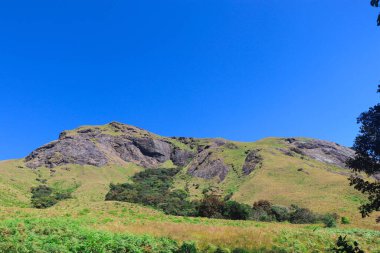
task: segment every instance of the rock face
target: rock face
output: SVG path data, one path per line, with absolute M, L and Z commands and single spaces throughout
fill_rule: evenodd
M 335 165 L 343 168 L 345 167 L 345 163 L 347 159 L 354 156 L 355 152 L 351 149 L 332 142 L 314 139 L 304 139 L 288 138 L 283 140 L 290 146 L 290 150 L 296 153 L 304 155 L 316 160 L 326 163 Z
M 220 158 L 213 156 L 212 150 L 205 150 L 200 153 L 197 156 L 192 162 L 189 167 L 188 172 L 190 175 L 206 179 L 212 179 L 210 178 L 218 177 L 220 181 L 224 180 L 229 170 L 229 169 Z
M 243 172 L 245 175 L 249 175 L 252 171 L 256 169 L 256 167 L 260 166 L 263 160 L 259 153 L 260 150 L 254 150 L 249 152 L 245 160 L 243 167 Z
M 76 131 L 67 131 L 60 134 L 59 140 L 52 142 L 37 149 L 25 158 L 26 165 L 31 168 L 36 168 L 42 166 L 51 168 L 66 164 L 73 164 L 103 166 L 111 162 L 132 162 L 144 167 L 155 167 L 171 158 L 174 164 L 181 166 L 185 166 L 195 154 L 190 151 L 180 149 L 170 142 L 170 138 L 159 137 L 142 129 L 114 122 L 105 126 L 99 127 L 83 127 Z
M 107 125 L 82 127 L 71 131 L 65 131 L 60 134 L 58 139 L 35 150 L 25 158 L 26 166 L 30 168 L 45 167 L 51 168 L 68 164 L 90 165 L 99 167 L 109 164 L 123 164 L 127 162 L 133 163 L 146 168 L 155 168 L 170 160 L 177 166 L 185 167 L 188 174 L 197 177 L 208 179 L 217 178 L 221 183 L 230 171 L 245 176 L 260 168 L 264 159 L 261 154 L 261 149 L 247 150 L 243 144 L 219 138 L 199 139 L 184 137 L 163 137 L 133 126 L 113 122 Z M 312 139 L 288 138 L 279 140 L 283 144 L 276 149 L 287 155 L 291 156 L 302 155 L 326 163 L 344 167 L 346 159 L 354 155 L 354 151 L 350 149 L 331 142 Z M 245 152 L 246 158 L 239 155 L 236 159 L 245 159 L 242 167 L 238 168 L 231 163 L 231 154 L 244 154 L 240 152 Z M 224 160 L 229 161 L 228 166 Z

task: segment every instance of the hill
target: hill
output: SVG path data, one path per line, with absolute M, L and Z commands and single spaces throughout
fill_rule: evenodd
M 278 244 L 278 240 L 284 240 L 284 230 L 291 235 L 289 239 L 293 244 L 299 234 L 306 233 L 312 238 L 322 237 L 330 244 L 337 235 L 338 231 L 318 229 L 311 230 L 304 226 L 279 223 L 264 223 L 249 221 L 233 221 L 167 216 L 158 211 L 132 204 L 116 202 L 105 202 L 104 199 L 109 189 L 109 183 L 129 183 L 132 175 L 147 168 L 180 168 L 180 172 L 174 178 L 174 187 L 188 192 L 191 199 L 199 199 L 205 191 L 210 191 L 233 200 L 251 205 L 258 200 L 264 199 L 278 205 L 289 206 L 293 204 L 309 208 L 317 213 L 335 212 L 350 219 L 352 223 L 341 228 L 338 232 L 352 234 L 353 229 L 360 229 L 360 235 L 354 233 L 353 237 L 372 249 L 376 249 L 380 242 L 369 238 L 378 238 L 377 232 L 362 229 L 380 230 L 372 218 L 361 219 L 356 208 L 366 199 L 348 185 L 347 177 L 350 172 L 344 166 L 344 161 L 355 154 L 352 150 L 331 142 L 307 138 L 268 138 L 254 142 L 238 142 L 215 138 L 164 137 L 133 126 L 114 122 L 101 126 L 84 126 L 77 129 L 62 132 L 57 140 L 47 144 L 33 151 L 24 159 L 6 161 L 0 162 L 0 201 L 2 220 L 8 220 L 10 215 L 25 219 L 31 217 L 36 219 L 61 217 L 62 219 L 79 221 L 93 228 L 115 232 L 130 232 L 136 234 L 149 234 L 155 236 L 168 236 L 178 241 L 187 240 L 194 240 L 205 247 L 209 243 L 231 247 L 255 248 Z M 56 191 L 70 192 L 74 198 L 61 201 L 53 207 L 43 210 L 31 208 L 31 188 L 42 184 L 47 185 Z M 303 247 L 309 247 L 307 238 L 298 243 Z M 248 239 L 258 236 L 262 238 L 254 243 Z M 368 237 L 367 241 L 360 239 L 364 234 Z M 324 244 L 319 241 L 318 247 Z

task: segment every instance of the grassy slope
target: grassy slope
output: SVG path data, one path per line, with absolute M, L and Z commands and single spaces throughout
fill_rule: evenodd
M 186 169 L 177 177 L 176 186 L 178 188 L 188 187 L 192 195 L 196 197 L 200 197 L 203 189 L 208 188 L 212 186 L 219 189 L 219 192 L 223 194 L 234 193 L 233 199 L 250 205 L 254 202 L 261 199 L 269 200 L 278 205 L 290 206 L 292 204 L 296 204 L 300 206 L 309 208 L 317 212 L 335 212 L 342 216 L 346 216 L 350 217 L 354 224 L 358 226 L 380 229 L 380 226 L 375 224 L 375 218 L 368 218 L 363 220 L 358 213 L 358 207 L 366 198 L 347 184 L 348 170 L 325 164 L 312 159 L 295 154 L 292 156 L 284 155 L 278 148 L 286 149 L 286 145 L 279 138 L 268 138 L 252 143 L 248 143 L 234 142 L 235 148 L 220 147 L 213 155 L 220 157 L 231 168 L 225 180 L 219 184 L 217 180 L 205 180 L 191 177 L 185 174 Z M 247 151 L 256 149 L 259 149 L 263 160 L 262 166 L 254 171 L 248 176 L 244 176 L 242 170 Z M 300 167 L 303 171 L 299 171 Z
M 122 167 L 114 165 L 101 168 L 90 166 L 81 166 L 73 165 L 54 168 L 54 174 L 48 169 L 31 170 L 24 167 L 23 160 L 15 160 L 0 162 L 0 220 L 6 220 L 10 217 L 17 218 L 21 223 L 25 219 L 61 219 L 79 222 L 81 226 L 114 232 L 129 232 L 137 234 L 148 234 L 156 236 L 168 236 L 177 240 L 194 240 L 204 246 L 210 243 L 232 247 L 244 247 L 248 248 L 277 245 L 290 248 L 294 247 L 305 248 L 318 248 L 322 250 L 331 245 L 337 234 L 349 234 L 349 237 L 357 240 L 373 253 L 380 246 L 380 233 L 364 229 L 380 230 L 373 219 L 361 219 L 357 213 L 357 208 L 363 197 L 348 186 L 346 176 L 337 173 L 345 170 L 328 166 L 313 160 L 302 159 L 298 156 L 292 157 L 282 154 L 277 148 L 283 145 L 279 140 L 270 138 L 254 143 L 235 143 L 235 148 L 220 147 L 213 155 L 220 157 L 232 168 L 225 181 L 219 184 L 214 180 L 208 181 L 190 177 L 183 173 L 177 177 L 176 184 L 180 189 L 187 185 L 194 197 L 199 196 L 203 188 L 216 185 L 223 193 L 233 192 L 236 200 L 250 204 L 259 199 L 269 199 L 275 203 L 284 205 L 297 204 L 321 212 L 334 211 L 351 219 L 353 223 L 349 225 L 340 225 L 339 229 L 327 229 L 316 226 L 294 225 L 283 223 L 262 223 L 250 221 L 232 221 L 168 216 L 153 210 L 126 203 L 103 202 L 110 182 L 128 182 L 129 177 L 142 168 L 132 164 Z M 48 185 L 58 188 L 75 188 L 74 197 L 46 210 L 29 209 L 31 187 L 40 184 L 37 180 L 47 180 Z M 243 176 L 241 169 L 247 150 L 260 149 L 264 160 L 263 166 L 247 176 Z M 297 171 L 303 167 L 304 172 Z M 173 165 L 168 161 L 167 166 Z

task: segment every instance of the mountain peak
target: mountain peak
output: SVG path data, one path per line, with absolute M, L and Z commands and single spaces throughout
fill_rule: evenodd
M 346 159 L 353 156 L 354 152 L 350 149 L 331 142 L 313 139 L 301 138 L 270 138 L 261 140 L 257 142 L 246 143 L 230 141 L 220 138 L 211 138 L 203 139 L 187 137 L 164 137 L 137 127 L 117 122 L 111 122 L 105 125 L 91 126 L 82 126 L 73 130 L 64 131 L 59 135 L 59 139 L 49 143 L 35 150 L 25 158 L 26 166 L 30 168 L 45 167 L 51 168 L 68 164 L 90 165 L 100 167 L 109 164 L 120 164 L 133 163 L 144 168 L 156 168 L 170 160 L 175 166 L 186 167 L 189 174 L 206 179 L 217 178 L 222 181 L 232 169 L 246 176 L 256 169 L 262 162 L 261 152 L 279 152 L 283 155 L 304 157 L 308 157 L 323 163 L 344 167 Z M 240 159 L 244 159 L 243 164 L 236 168 L 236 162 Z M 234 155 L 232 163 L 228 162 Z

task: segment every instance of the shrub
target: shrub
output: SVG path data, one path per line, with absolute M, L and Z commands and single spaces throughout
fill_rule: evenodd
M 290 219 L 290 215 L 289 210 L 287 207 L 277 206 L 272 206 L 271 211 L 276 220 L 280 222 L 287 221 Z
M 196 213 L 196 202 L 191 202 L 187 200 L 189 196 L 187 192 L 183 190 L 171 190 L 173 183 L 173 177 L 180 171 L 177 169 L 167 169 L 162 168 L 158 169 L 148 169 L 138 173 L 132 177 L 133 184 L 126 183 L 122 184 L 110 184 L 110 191 L 105 195 L 105 200 L 111 200 L 122 201 L 141 204 L 154 207 L 163 211 L 167 214 L 186 216 L 194 216 Z
M 317 218 L 315 214 L 310 210 L 306 208 L 301 208 L 297 206 L 293 205 L 292 207 L 294 210 L 290 215 L 290 222 L 296 224 L 300 224 L 315 223 L 317 222 Z
M 333 248 L 332 251 L 338 253 L 364 253 L 364 251 L 359 248 L 359 244 L 355 241 L 354 242 L 350 242 L 346 239 L 346 235 L 345 237 L 339 236 L 339 237 L 336 243 L 336 247 Z
M 71 198 L 71 193 L 69 192 L 54 192 L 52 188 L 46 185 L 40 185 L 32 188 L 31 191 L 32 194 L 31 201 L 32 206 L 39 209 L 42 209 L 50 207 L 54 205 L 59 201 L 65 199 Z
M 341 216 L 341 224 L 350 224 L 350 221 L 348 217 L 343 216 L 342 218 Z
M 230 253 L 230 250 L 226 248 L 218 247 L 215 252 L 216 253 Z
M 260 201 L 254 202 L 253 207 L 253 209 L 261 209 L 268 213 L 269 214 L 270 214 L 272 206 L 272 203 L 267 200 L 258 200 Z
M 325 225 L 325 226 L 330 228 L 335 227 L 337 226 L 337 222 L 338 216 L 335 214 L 325 214 L 327 215 L 323 215 L 321 219 L 322 221 Z
M 50 207 L 54 205 L 58 202 L 53 196 L 40 196 L 42 197 L 32 198 L 31 203 L 33 207 L 40 209 L 44 209 Z
M 197 211 L 198 216 L 212 218 L 223 218 L 223 215 L 224 203 L 218 196 L 214 195 L 206 195 L 201 201 L 198 207 L 198 213 Z
M 233 201 L 227 201 L 226 203 L 225 201 L 224 207 L 223 216 L 230 219 L 235 220 L 246 220 L 250 218 L 251 213 L 251 209 L 248 205 L 237 203 L 239 202 Z
M 183 243 L 180 248 L 179 248 L 177 252 L 180 253 L 197 253 L 198 251 L 198 250 L 195 243 L 193 242 L 183 242 Z
M 274 216 L 272 214 L 272 203 L 266 200 L 259 200 L 253 204 L 252 211 L 251 215 L 252 219 L 260 221 L 271 221 L 275 220 Z

